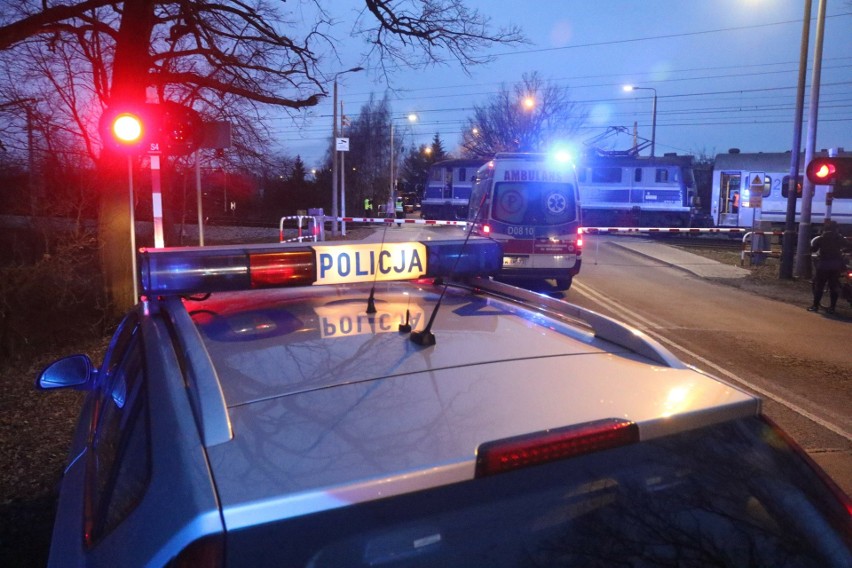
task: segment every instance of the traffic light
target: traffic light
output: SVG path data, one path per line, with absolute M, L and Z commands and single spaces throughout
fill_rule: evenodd
M 199 145 L 202 133 L 202 122 L 199 114 L 191 108 L 172 102 L 167 102 L 162 104 L 120 105 L 109 108 L 102 117 L 100 125 L 103 144 L 123 153 L 162 153 L 170 155 L 184 155 L 193 152 Z
M 173 102 L 166 102 L 158 105 L 160 118 L 159 129 L 159 140 L 162 152 L 171 155 L 188 155 L 197 149 L 201 141 L 203 124 L 200 115 L 192 108 Z
M 852 198 L 852 157 L 820 157 L 812 160 L 808 165 L 806 171 L 809 180 L 816 185 L 833 185 L 833 198 Z
M 102 115 L 100 124 L 101 136 L 104 145 L 123 153 L 140 153 L 148 150 L 148 146 L 156 129 L 155 118 L 149 107 L 153 105 L 121 105 L 123 106 L 110 108 Z

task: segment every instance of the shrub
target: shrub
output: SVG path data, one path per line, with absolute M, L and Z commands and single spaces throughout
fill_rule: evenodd
M 29 265 L 13 265 L 0 267 L 0 360 L 10 363 L 30 358 L 35 354 L 51 351 L 82 339 L 103 335 L 105 328 L 106 303 L 95 241 L 90 234 L 79 234 L 65 238 L 54 246 L 37 261 Z

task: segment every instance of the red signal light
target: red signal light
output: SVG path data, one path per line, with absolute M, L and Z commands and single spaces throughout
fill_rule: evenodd
M 836 168 L 834 164 L 830 163 L 819 163 L 816 167 L 814 171 L 814 176 L 818 179 L 826 180 L 832 178 L 836 173 Z
M 142 119 L 137 115 L 130 113 L 123 113 L 116 116 L 112 121 L 111 130 L 113 136 L 118 143 L 133 144 L 139 142 L 143 135 L 143 130 Z
M 203 123 L 199 114 L 190 108 L 174 102 L 168 101 L 160 104 L 117 104 L 105 111 L 101 118 L 100 126 L 101 138 L 104 145 L 123 153 L 158 152 L 169 155 L 184 155 L 192 152 L 200 145 Z
M 852 157 L 846 156 L 816 157 L 807 165 L 806 172 L 808 179 L 814 184 L 832 186 L 833 198 L 844 199 L 852 198 Z

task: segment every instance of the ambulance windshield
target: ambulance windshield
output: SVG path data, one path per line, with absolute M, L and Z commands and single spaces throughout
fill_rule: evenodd
M 576 220 L 576 207 L 574 199 L 575 190 L 571 183 L 525 182 L 507 182 L 497 183 L 495 187 L 492 216 L 494 220 L 512 224 L 537 225 L 556 225 L 568 223 Z

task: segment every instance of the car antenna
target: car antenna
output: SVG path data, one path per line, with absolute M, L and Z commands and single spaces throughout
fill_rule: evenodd
M 411 332 L 410 317 L 410 301 L 411 299 L 409 294 L 407 308 L 406 306 L 405 322 L 398 325 L 398 330 L 403 333 L 407 333 Z
M 442 292 L 434 306 L 426 327 L 421 331 L 415 331 L 410 334 L 410 340 L 418 345 L 426 347 L 437 344 L 435 336 L 431 331 L 432 326 L 449 284 L 445 280 Z M 468 231 L 450 274 L 455 273 L 456 268 L 463 254 L 473 229 L 477 222 L 484 202 L 486 194 L 483 193 L 482 200 L 475 216 L 469 227 Z
M 376 270 L 374 276 L 374 280 L 372 285 L 368 299 L 368 302 L 366 310 L 366 314 L 375 314 L 377 311 L 375 304 L 374 295 L 376 282 L 378 274 L 378 270 Z M 380 246 L 379 257 L 381 257 L 385 240 L 386 233 L 388 227 L 391 223 L 386 222 L 382 235 L 382 240 Z

